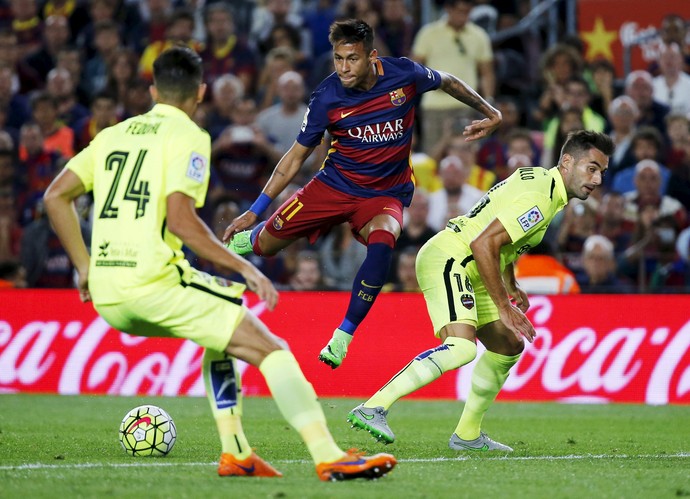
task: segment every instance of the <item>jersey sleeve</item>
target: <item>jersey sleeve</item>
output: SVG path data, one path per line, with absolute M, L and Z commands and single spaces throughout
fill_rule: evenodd
M 541 229 L 544 224 L 548 223 L 546 217 L 550 209 L 550 202 L 548 198 L 541 193 L 530 192 L 528 191 L 511 198 L 511 204 L 496 215 L 508 233 L 512 241 L 514 242 L 531 232 Z
M 296 140 L 302 145 L 306 147 L 316 147 L 321 143 L 324 133 L 329 125 L 327 107 L 323 101 L 324 92 L 317 90 L 312 94 L 298 135 Z
M 95 170 L 95 163 L 94 152 L 96 148 L 96 140 L 94 139 L 89 145 L 68 161 L 65 167 L 75 173 L 80 179 L 87 193 L 93 190 Z
M 422 93 L 438 89 L 441 84 L 441 76 L 439 72 L 413 61 L 410 61 L 413 66 L 413 70 L 415 77 L 415 81 L 418 93 Z
M 168 145 L 167 156 L 168 167 L 166 176 L 165 197 L 174 192 L 181 192 L 193 198 L 197 208 L 203 206 L 208 186 L 210 174 L 210 138 L 208 134 L 200 130 L 183 129 L 171 136 L 171 140 Z

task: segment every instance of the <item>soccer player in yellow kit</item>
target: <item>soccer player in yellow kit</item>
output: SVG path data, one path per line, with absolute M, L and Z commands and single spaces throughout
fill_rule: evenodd
M 450 220 L 446 228 L 437 234 L 420 249 L 416 263 L 416 272 L 436 335 L 443 344 L 419 354 L 366 402 L 353 409 L 346 418 L 356 427 L 367 430 L 379 441 L 391 443 L 396 439 L 386 420 L 388 409 L 398 399 L 430 383 L 447 371 L 456 369 L 472 361 L 476 355 L 476 338 L 487 347 L 473 371 L 471 389 L 459 422 L 449 441 L 449 447 L 454 450 L 497 451 L 511 452 L 512 448 L 491 439 L 480 429 L 483 417 L 500 390 L 524 348 L 523 337 L 532 342 L 535 336 L 535 329 L 525 314 L 529 306 L 528 297 L 516 282 L 512 264 L 521 254 L 540 243 L 551 220 L 573 198 L 584 200 L 600 185 L 614 147 L 609 136 L 589 131 L 570 133 L 562 149 L 558 165 L 554 168 L 528 167 L 519 168 L 509 178 L 493 187 L 468 213 Z
M 195 212 L 204 202 L 209 179 L 210 137 L 190 119 L 204 94 L 201 58 L 188 48 L 173 48 L 160 55 L 154 63 L 154 84 L 150 90 L 156 105 L 148 112 L 101 131 L 86 149 L 71 160 L 45 193 L 45 205 L 54 228 L 79 273 L 79 292 L 83 301 L 92 300 L 98 313 L 114 328 L 135 335 L 189 338 L 205 348 L 201 371 L 221 439 L 222 451 L 218 471 L 220 476 L 283 476 L 254 453 L 247 440 L 241 425 L 242 404 L 240 380 L 236 357 L 260 368 L 283 416 L 300 433 L 314 460 L 318 476 L 323 480 L 381 477 L 393 468 L 396 459 L 388 453 L 367 457 L 355 452 L 344 452 L 334 443 L 315 393 L 284 341 L 276 336 L 241 303 L 244 286 L 194 270 L 182 254 L 183 243 L 201 257 L 229 270 L 239 272 L 250 286 L 273 310 L 279 296 L 270 281 L 246 260 L 228 252 Z M 94 217 L 91 257 L 82 238 L 72 200 L 89 190 L 94 192 Z

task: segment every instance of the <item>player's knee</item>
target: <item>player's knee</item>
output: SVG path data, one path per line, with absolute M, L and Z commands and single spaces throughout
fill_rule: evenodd
M 472 361 L 476 357 L 477 351 L 476 344 L 472 341 L 463 338 L 453 337 L 447 337 L 441 346 L 437 348 L 439 354 L 435 356 L 440 364 L 444 372 L 456 369 Z

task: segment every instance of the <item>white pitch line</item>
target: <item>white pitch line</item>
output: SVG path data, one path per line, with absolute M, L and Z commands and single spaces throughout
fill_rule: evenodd
M 502 456 L 488 457 L 479 459 L 473 456 L 444 457 L 420 459 L 400 459 L 398 463 L 432 463 L 475 460 L 488 461 L 540 461 L 563 460 L 601 460 L 610 459 L 614 460 L 631 459 L 663 459 L 690 458 L 690 451 L 671 454 L 648 454 L 638 455 L 616 454 L 595 454 L 552 456 Z M 65 464 L 52 464 L 38 463 L 15 465 L 0 465 L 0 471 L 46 470 L 63 469 L 117 468 L 142 467 L 207 466 L 216 466 L 218 462 L 154 462 L 141 459 L 131 463 L 87 463 Z M 312 464 L 307 460 L 275 460 L 274 463 L 295 464 Z

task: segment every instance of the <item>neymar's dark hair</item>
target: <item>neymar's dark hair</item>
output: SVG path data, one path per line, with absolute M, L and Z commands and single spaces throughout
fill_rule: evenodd
M 561 158 L 564 154 L 568 154 L 577 159 L 583 154 L 593 148 L 599 150 L 606 156 L 610 156 L 614 153 L 615 146 L 611 138 L 605 134 L 587 130 L 580 130 L 569 133 L 561 150 Z
M 196 52 L 186 47 L 173 47 L 163 52 L 155 61 L 153 65 L 153 71 L 154 83 L 159 93 L 164 97 L 175 102 L 182 103 L 191 97 L 195 97 L 199 86 L 202 82 L 202 60 Z
M 357 19 L 348 19 L 350 20 L 336 21 L 331 25 L 329 35 L 329 41 L 333 47 L 341 43 L 350 44 L 362 43 L 366 52 L 369 53 L 374 49 L 373 45 L 374 37 L 374 31 L 368 24 L 361 20 Z

